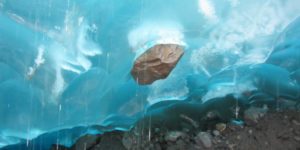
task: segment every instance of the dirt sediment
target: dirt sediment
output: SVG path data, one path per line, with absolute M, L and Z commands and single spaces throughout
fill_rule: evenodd
M 138 150 L 142 149 L 147 150 L 199 150 L 203 149 L 230 150 L 236 149 L 237 150 L 284 150 L 300 150 L 300 112 L 295 110 L 291 111 L 280 111 L 262 112 L 259 114 L 254 114 L 245 118 L 245 122 L 243 125 L 239 125 L 232 123 L 227 123 L 219 122 L 211 125 L 211 127 L 204 131 L 198 130 L 191 130 L 187 129 L 170 131 L 157 128 L 150 132 L 139 132 L 136 130 L 132 130 L 127 132 L 115 131 L 103 134 L 104 135 L 89 135 L 82 137 L 70 148 L 63 147 L 58 149 L 64 149 L 81 150 L 82 148 L 90 150 Z M 54 145 L 52 149 L 56 149 L 59 147 Z

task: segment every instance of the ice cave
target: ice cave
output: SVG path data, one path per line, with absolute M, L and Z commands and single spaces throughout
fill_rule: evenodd
M 269 133 L 262 138 L 265 144 L 260 149 L 276 149 L 276 140 L 282 140 L 277 149 L 300 149 L 300 6 L 300 0 L 126 0 L 0 0 L 0 150 L 111 150 L 139 150 L 146 149 L 153 150 L 192 149 L 217 149 L 224 137 L 228 139 L 224 145 L 234 149 L 240 149 L 248 145 L 252 146 L 260 144 L 249 144 L 240 130 L 247 129 L 247 135 L 256 136 L 268 131 L 271 127 L 265 129 L 264 120 L 268 125 L 280 124 L 280 120 L 289 122 L 291 131 L 280 135 L 273 141 Z M 239 139 L 244 142 L 229 144 L 232 137 L 228 130 L 234 134 L 241 133 Z M 280 116 L 284 117 L 277 122 L 273 121 Z M 276 132 L 284 129 L 280 127 Z M 260 131 L 257 126 L 262 126 Z

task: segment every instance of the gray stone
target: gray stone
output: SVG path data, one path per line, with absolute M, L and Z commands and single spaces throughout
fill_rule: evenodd
M 299 136 L 295 136 L 294 139 L 299 142 L 300 142 L 300 137 Z
M 267 112 L 268 109 L 266 108 L 250 107 L 252 108 L 247 109 L 244 114 L 244 117 L 245 121 L 248 125 L 252 125 L 257 123 L 259 121 L 257 120 L 264 116 Z
M 206 132 L 199 132 L 196 137 L 195 140 L 197 144 L 201 144 L 202 143 L 205 148 L 211 148 L 212 146 L 212 142 L 211 138 L 212 138 L 210 134 Z
M 214 130 L 213 133 L 214 136 L 219 136 L 220 134 L 221 133 L 217 130 Z
M 292 120 L 292 121 L 295 125 L 300 126 L 300 122 L 296 120 Z
M 174 142 L 180 137 L 182 137 L 186 134 L 180 131 L 170 131 L 172 132 L 168 132 L 165 137 L 165 140 L 168 141 Z

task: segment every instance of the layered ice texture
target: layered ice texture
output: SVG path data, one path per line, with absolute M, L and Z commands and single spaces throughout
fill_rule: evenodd
M 223 97 L 228 94 L 241 95 L 250 91 L 258 91 L 273 98 L 285 98 L 299 102 L 300 92 L 300 18 L 300 0 L 187 0 L 132 0 L 128 1 L 112 0 L 28 0 L 24 1 L 14 0 L 0 0 L 0 147 L 27 141 L 40 135 L 80 126 L 99 125 L 113 125 L 112 129 L 128 129 L 146 108 L 158 102 L 170 100 L 190 100 L 202 103 L 218 97 Z M 166 79 L 155 81 L 152 85 L 142 86 L 137 84 L 129 74 L 135 59 L 148 49 L 157 44 L 177 44 L 185 47 L 185 53 L 175 68 Z M 73 142 L 57 134 L 54 142 L 67 145 Z M 91 133 L 94 131 L 86 129 L 81 133 Z

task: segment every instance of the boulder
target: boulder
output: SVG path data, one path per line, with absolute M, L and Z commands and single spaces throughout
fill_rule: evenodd
M 152 47 L 145 52 L 141 55 L 135 60 L 134 65 L 131 71 L 131 74 L 138 84 L 145 85 L 150 84 L 157 80 L 161 79 L 165 79 L 170 73 L 176 65 L 184 53 L 183 48 L 184 47 L 176 44 L 159 44 Z

